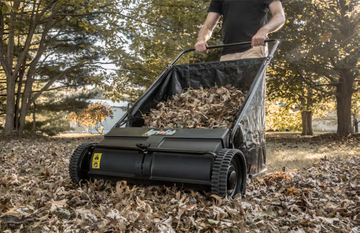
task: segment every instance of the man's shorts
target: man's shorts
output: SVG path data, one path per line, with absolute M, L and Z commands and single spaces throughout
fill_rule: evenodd
M 234 60 L 251 58 L 255 58 L 266 57 L 268 54 L 268 47 L 266 46 L 256 46 L 244 52 L 229 54 L 228 54 L 221 56 L 220 61 L 225 61 Z

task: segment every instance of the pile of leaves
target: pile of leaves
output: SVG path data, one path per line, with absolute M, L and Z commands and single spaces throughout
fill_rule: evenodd
M 16 140 L 0 141 L 0 164 L 2 168 L 0 172 L 0 232 L 8 230 L 22 230 L 22 232 L 73 232 L 77 230 L 84 232 L 193 232 L 209 229 L 220 230 L 233 229 L 241 232 L 244 226 L 243 220 L 244 216 L 241 210 L 240 200 L 234 201 L 224 200 L 216 196 L 211 197 L 210 193 L 201 193 L 189 190 L 185 191 L 172 187 L 148 186 L 129 186 L 124 180 L 116 183 L 108 181 L 97 181 L 80 186 L 71 183 L 68 173 L 68 165 L 70 156 L 75 148 L 83 142 L 90 142 L 90 139 L 82 140 L 48 140 L 44 139 L 36 141 L 25 139 L 20 141 Z
M 277 173 L 268 175 L 262 178 L 256 179 L 252 184 L 248 185 L 247 196 L 242 202 L 242 205 L 246 214 L 246 225 L 255 232 L 358 232 L 360 229 L 360 188 L 359 184 L 360 170 L 360 154 L 356 155 L 350 155 L 346 158 L 340 158 L 329 159 L 325 157 L 319 161 L 313 164 L 313 166 L 298 173 Z
M 197 90 L 190 88 L 179 94 L 172 96 L 169 100 L 158 103 L 158 104 L 156 109 L 151 109 L 149 115 L 143 115 L 145 122 L 144 126 L 151 128 L 185 128 L 189 129 L 204 128 L 212 129 L 219 128 L 230 128 L 233 123 L 241 105 L 244 103 L 246 94 L 230 85 L 226 86 L 220 87 L 215 86 L 207 89 L 201 88 Z
M 360 161 L 359 156 L 352 156 L 331 160 L 324 158 L 298 173 L 276 173 L 255 179 L 248 186 L 246 197 L 242 199 L 238 196 L 233 199 L 224 199 L 210 193 L 179 189 L 174 187 L 148 186 L 138 186 L 128 185 L 125 181 L 113 182 L 101 180 L 79 186 L 71 183 L 68 173 L 68 164 L 71 153 L 79 144 L 94 141 L 94 139 L 49 139 L 43 138 L 35 141 L 30 139 L 0 141 L 0 232 L 72 232 L 76 231 L 83 232 L 249 232 L 347 232 L 360 230 L 359 185 Z

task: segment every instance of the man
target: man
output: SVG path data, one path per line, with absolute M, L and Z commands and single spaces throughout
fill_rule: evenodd
M 240 46 L 223 48 L 222 52 L 221 61 L 251 58 L 255 58 L 267 56 L 267 47 L 263 45 L 269 34 L 278 30 L 285 24 L 285 17 L 282 5 L 280 0 L 212 0 L 208 10 L 208 15 L 205 22 L 198 35 L 198 41 L 195 46 L 196 52 L 208 52 L 206 48 L 207 42 L 210 38 L 213 30 L 223 14 L 223 23 L 222 27 L 223 39 L 223 43 L 226 44 L 247 41 L 251 41 L 251 45 Z M 267 18 L 269 9 L 272 16 L 271 20 L 268 22 Z

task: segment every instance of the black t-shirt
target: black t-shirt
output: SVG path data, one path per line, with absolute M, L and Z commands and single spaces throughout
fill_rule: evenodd
M 268 23 L 267 17 L 268 19 L 269 6 L 272 2 L 277 0 L 212 0 L 209 7 L 208 12 L 214 12 L 218 13 L 223 16 L 222 35 L 223 33 L 223 43 L 225 44 L 248 41 L 251 41 L 252 37 L 256 34 L 259 29 Z M 222 53 L 223 55 L 227 54 L 241 52 L 245 51 L 251 48 L 250 43 L 249 45 L 224 48 L 223 49 Z

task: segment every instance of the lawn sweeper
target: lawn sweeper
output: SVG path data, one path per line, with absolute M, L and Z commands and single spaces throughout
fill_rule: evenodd
M 127 112 L 105 136 L 101 143 L 89 143 L 80 145 L 73 153 L 70 160 L 69 169 L 71 180 L 78 185 L 81 181 L 97 179 L 125 180 L 130 184 L 167 185 L 206 191 L 224 197 L 231 197 L 238 193 L 245 194 L 247 176 L 251 178 L 265 171 L 266 156 L 265 143 L 265 97 L 266 93 L 265 76 L 266 69 L 271 60 L 278 45 L 279 40 L 266 40 L 274 43 L 268 57 L 238 60 L 174 65 L 184 54 L 195 50 L 191 49 L 182 52 L 163 72 L 143 95 L 129 108 Z M 149 113 L 150 109 L 155 108 L 159 102 L 164 101 L 188 88 L 195 89 L 226 86 L 230 84 L 247 93 L 246 99 L 239 109 L 231 128 L 205 129 L 167 128 L 150 128 L 144 127 L 143 113 Z M 232 44 L 209 46 L 208 49 L 220 48 L 248 44 L 252 42 L 242 42 Z

